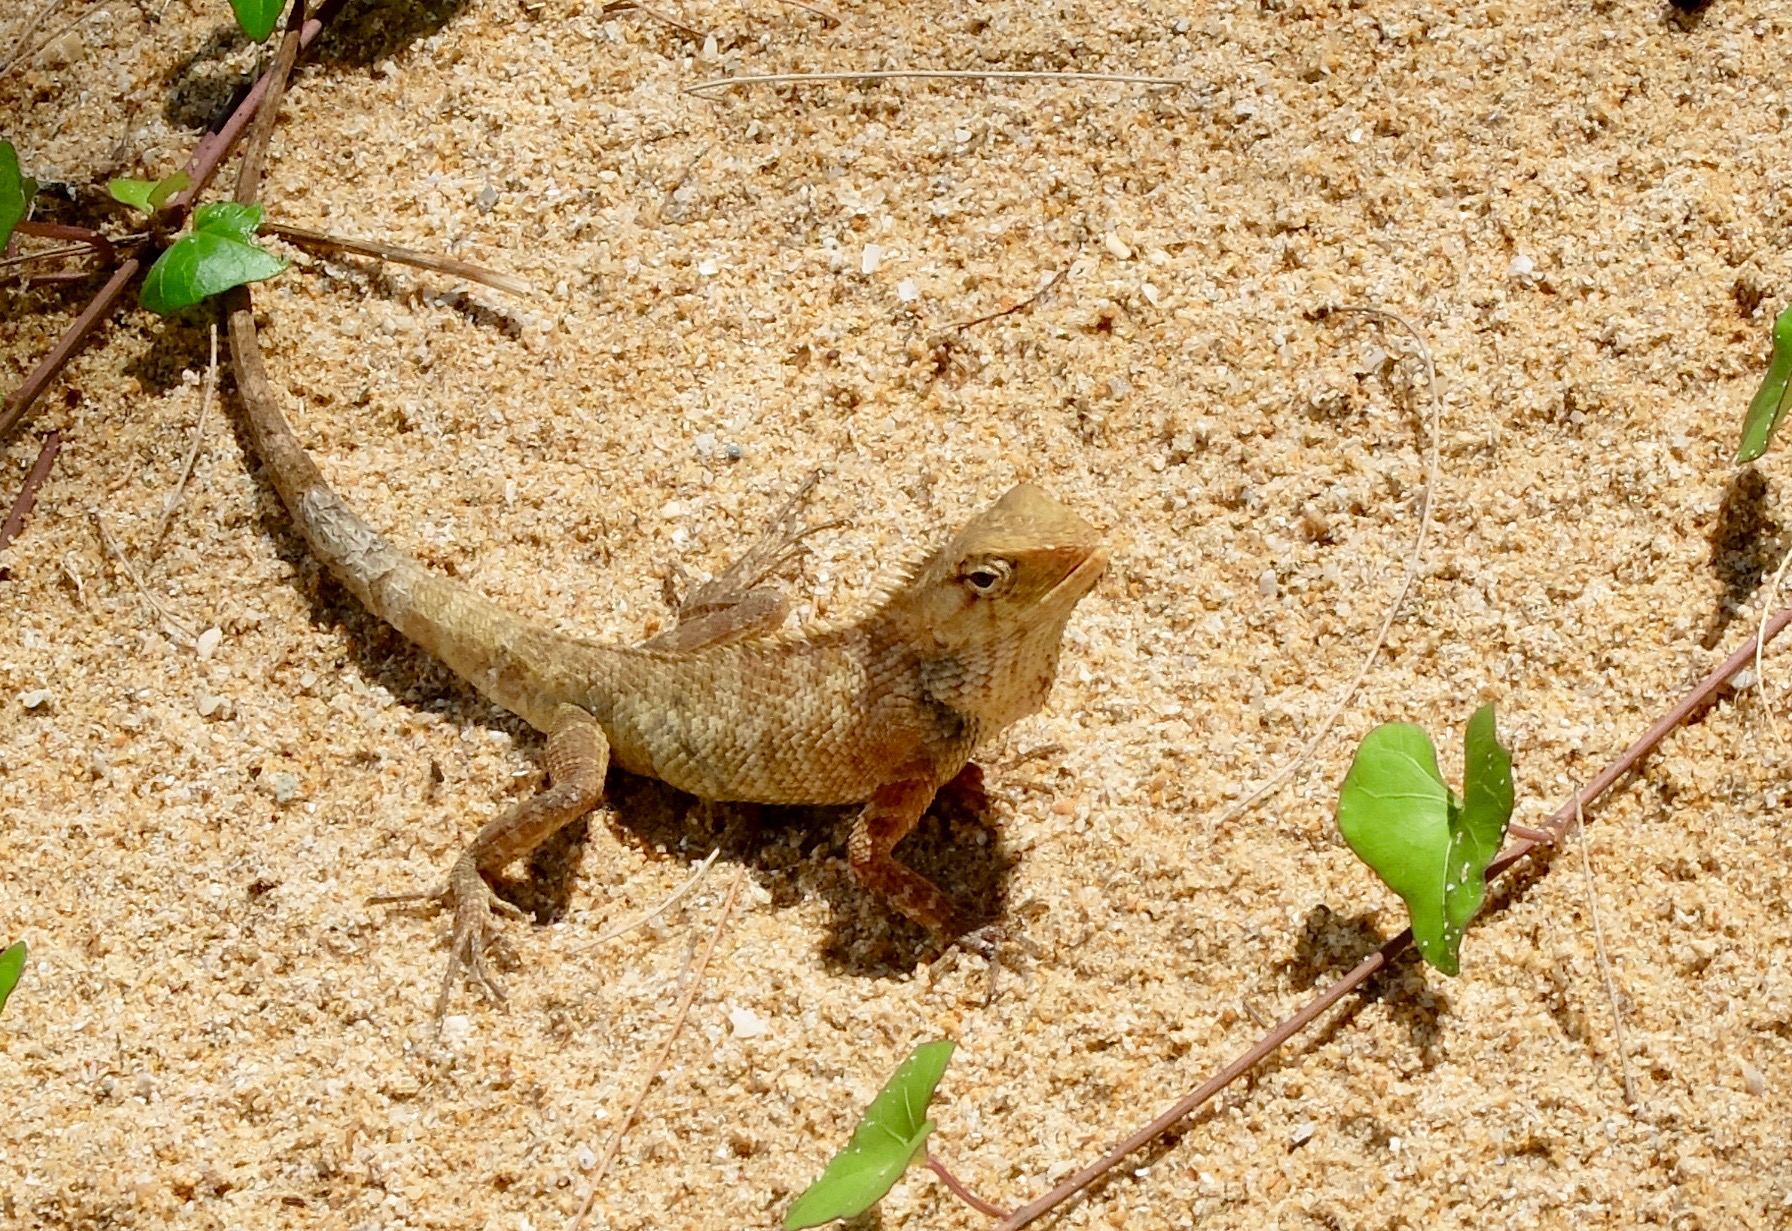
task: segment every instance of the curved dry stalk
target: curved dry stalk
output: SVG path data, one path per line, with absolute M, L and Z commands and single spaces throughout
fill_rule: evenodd
M 1412 934 L 1409 928 L 1395 936 L 1202 1085 L 1043 1196 L 1017 1210 L 997 1224 L 995 1231 L 1018 1231 L 1078 1194 L 1124 1162 L 1126 1158 L 1190 1115 L 1393 960 L 1412 943 Z M 1539 847 L 1560 843 L 1586 805 L 1595 801 L 1646 758 L 1667 735 L 1695 714 L 1701 712 L 1749 661 L 1755 646 L 1753 637 L 1720 664 L 1545 823 L 1546 841 L 1522 839 L 1514 843 L 1488 866 L 1486 878 L 1490 883 Z M 1761 638 L 1769 641 L 1792 623 L 1792 606 L 1780 610 L 1766 624 Z
M 1437 392 L 1435 363 L 1420 331 L 1401 316 L 1375 307 L 1346 306 L 1331 310 L 1335 312 L 1362 315 L 1399 325 L 1414 341 L 1425 364 L 1431 408 L 1426 486 L 1420 522 L 1407 558 L 1402 582 L 1357 672 L 1313 734 L 1296 755 L 1220 818 L 1216 826 L 1223 826 L 1237 819 L 1288 780 L 1311 756 L 1328 735 L 1370 671 L 1419 574 L 1440 488 L 1441 402 Z
M 684 94 L 703 94 L 746 86 L 767 85 L 794 85 L 866 81 L 919 80 L 1034 81 L 1089 82 L 1167 87 L 1189 87 L 1200 84 L 1190 79 L 1150 76 L 1081 72 L 995 70 L 948 70 L 899 69 L 852 72 L 800 73 L 732 76 L 710 79 L 685 87 Z
M 656 906 L 637 918 L 600 934 L 589 946 L 575 952 L 574 956 L 587 955 L 603 945 L 643 926 L 664 913 L 700 884 L 719 855 L 721 847 L 715 847 L 698 866 L 694 873 Z

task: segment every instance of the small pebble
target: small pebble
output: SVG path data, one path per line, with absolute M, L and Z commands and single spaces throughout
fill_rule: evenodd
M 863 250 L 861 260 L 861 274 L 869 275 L 875 272 L 880 262 L 883 252 L 880 245 L 874 244 L 867 244 Z
M 1107 251 L 1116 258 L 1122 260 L 1130 259 L 1132 252 L 1129 246 L 1114 232 L 1108 232 L 1104 237 L 1103 243 Z
M 197 637 L 195 647 L 198 658 L 203 661 L 208 660 L 214 655 L 222 640 L 222 631 L 217 627 L 213 626 L 202 631 Z
M 21 694 L 20 701 L 23 707 L 28 710 L 36 710 L 48 706 L 52 698 L 51 692 L 46 689 L 36 689 Z
M 746 1039 L 761 1037 L 769 1032 L 770 1026 L 766 1020 L 749 1008 L 741 1007 L 731 1007 L 727 1014 L 732 1034 L 737 1038 Z

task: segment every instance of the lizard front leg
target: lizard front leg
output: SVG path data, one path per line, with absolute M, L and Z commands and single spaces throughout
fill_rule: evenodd
M 929 779 L 908 779 L 880 787 L 855 820 L 848 844 L 848 860 L 857 880 L 892 904 L 901 914 L 927 928 L 942 944 L 960 934 L 958 912 L 946 894 L 934 883 L 893 857 L 893 849 L 919 822 L 934 797 L 935 787 Z
M 557 830 L 593 809 L 601 797 L 609 755 L 609 743 L 600 725 L 586 710 L 564 703 L 554 711 L 547 734 L 545 758 L 548 786 L 487 822 L 452 866 L 446 887 L 429 897 L 451 909 L 453 918 L 451 949 L 434 1013 L 438 1023 L 444 1015 L 455 978 L 463 970 L 501 1002 L 505 993 L 486 968 L 486 946 L 497 937 L 493 910 L 517 917 L 521 913 L 494 894 L 485 878 L 527 854 Z M 381 897 L 374 902 L 406 900 L 402 897 Z

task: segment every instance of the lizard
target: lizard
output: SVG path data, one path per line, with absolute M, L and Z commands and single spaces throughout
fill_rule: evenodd
M 1108 555 L 1097 528 L 1035 485 L 1019 483 L 901 575 L 860 619 L 790 636 L 770 629 L 784 614 L 673 629 L 656 643 L 627 646 L 582 639 L 514 613 L 466 584 L 431 570 L 371 527 L 331 488 L 287 421 L 262 363 L 251 311 L 239 308 L 228 317 L 249 440 L 310 551 L 361 604 L 482 694 L 545 735 L 546 784 L 484 824 L 433 893 L 408 895 L 438 904 L 452 915 L 449 955 L 435 1010 L 440 1021 L 459 974 L 502 1003 L 505 993 L 487 965 L 487 948 L 500 939 L 496 914 L 520 916 L 487 882 L 560 829 L 598 806 L 610 763 L 707 800 L 794 805 L 858 805 L 847 845 L 848 866 L 859 882 L 946 945 L 963 934 L 960 914 L 944 890 L 896 858 L 893 850 L 923 817 L 938 790 L 965 772 L 977 747 L 1044 704 L 1053 686 L 1068 618 L 1106 568 Z M 707 589 L 692 597 L 712 615 L 748 596 Z M 779 555 L 777 547 L 741 562 L 746 572 Z

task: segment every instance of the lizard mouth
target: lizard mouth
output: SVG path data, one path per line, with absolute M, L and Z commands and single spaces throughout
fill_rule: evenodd
M 1073 603 L 1089 592 L 1105 570 L 1109 559 L 1107 550 L 1099 545 L 1087 550 L 1082 559 L 1070 569 L 1050 591 L 1051 599 L 1067 599 Z

